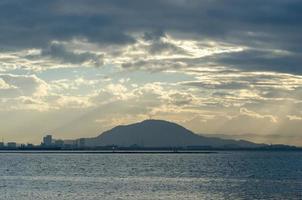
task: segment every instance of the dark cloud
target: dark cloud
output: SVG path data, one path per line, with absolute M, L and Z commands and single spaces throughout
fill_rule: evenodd
M 93 53 L 87 52 L 80 53 L 67 50 L 64 45 L 57 43 L 52 43 L 46 48 L 42 50 L 41 55 L 42 56 L 50 57 L 61 61 L 66 63 L 81 64 L 85 62 L 91 62 L 92 65 L 99 66 L 103 65 L 102 58 L 104 56 L 97 55 Z
M 121 30 L 119 26 L 114 24 L 113 20 L 113 16 L 102 14 L 102 10 L 100 7 L 100 13 L 92 14 L 80 15 L 77 13 L 70 14 L 59 11 L 65 3 L 69 3 L 70 7 L 73 8 L 73 3 L 77 4 L 77 2 L 70 1 L 62 2 L 58 0 L 41 2 L 34 0 L 26 0 L 21 2 L 16 0 L 10 1 L 1 1 L 0 8 L 0 29 L 1 33 L 0 40 L 3 48 L 20 48 L 43 47 L 47 46 L 51 40 L 69 40 L 75 38 L 85 38 L 92 42 L 111 44 L 122 44 L 132 42 L 135 40 L 127 34 L 125 30 Z M 83 6 L 90 2 L 82 1 Z
M 119 43 L 131 41 L 126 31 L 151 30 L 172 31 L 193 33 L 210 37 L 217 37 L 223 40 L 223 36 L 232 37 L 236 33 L 242 33 L 242 38 L 248 37 L 258 39 L 266 39 L 266 35 L 272 35 L 272 38 L 284 35 L 290 35 L 300 39 L 301 22 L 302 16 L 301 12 L 302 4 L 299 0 L 277 0 L 251 1 L 231 0 L 227 2 L 223 1 L 210 1 L 208 0 L 196 1 L 191 0 L 174 2 L 175 1 L 163 1 L 157 0 L 153 1 L 127 0 L 123 1 L 111 0 L 100 1 L 94 0 L 67 0 L 63 1 L 57 0 L 48 1 L 25 0 L 21 2 L 17 0 L 1 1 L 0 8 L 2 40 L 7 37 L 18 39 L 19 42 L 26 38 L 42 44 L 44 40 L 51 39 L 67 39 L 71 37 L 80 36 L 86 37 L 93 41 Z M 244 32 L 252 32 L 257 33 L 253 36 Z M 293 37 L 286 37 L 287 41 L 293 40 Z M 28 40 L 23 40 L 23 43 L 29 43 Z
M 165 37 L 166 37 L 166 34 L 161 30 L 156 30 L 149 32 L 145 32 L 143 38 L 144 40 L 149 41 L 156 41 L 160 40 Z
M 147 46 L 147 48 L 149 53 L 154 55 L 155 54 L 161 54 L 161 53 L 174 55 L 175 54 L 180 54 L 184 55 L 188 53 L 183 49 L 177 46 L 172 43 L 167 41 L 167 35 L 163 32 L 160 30 L 156 30 L 158 31 L 147 32 L 144 34 L 143 39 L 151 44 Z
M 45 48 L 52 40 L 65 41 L 75 38 L 84 38 L 91 42 L 102 44 L 115 44 L 119 45 L 136 42 L 131 33 L 142 32 L 152 32 L 143 36 L 147 40 L 152 40 L 154 44 L 150 49 L 151 53 L 158 51 L 172 51 L 177 50 L 173 45 L 158 41 L 168 33 L 178 37 L 212 40 L 231 43 L 235 45 L 241 45 L 256 49 L 274 49 L 285 50 L 293 54 L 289 56 L 276 55 L 272 58 L 268 58 L 258 52 L 244 52 L 240 54 L 234 54 L 219 58 L 220 62 L 251 70 L 268 70 L 295 73 L 301 73 L 300 65 L 302 33 L 302 2 L 298 0 L 256 0 L 252 1 L 232 0 L 227 1 L 219 0 L 215 1 L 209 0 L 196 1 L 196 0 L 167 1 L 155 0 L 151 1 L 131 0 L 120 1 L 116 0 L 48 0 L 44 1 L 30 0 L 3 0 L 0 4 L 0 42 L 3 50 L 18 48 L 28 48 L 32 47 Z
M 279 52 L 259 50 L 248 50 L 240 52 L 230 53 L 217 55 L 209 59 L 215 61 L 220 64 L 227 65 L 243 70 L 254 71 L 274 71 L 288 73 L 302 74 L 302 54 L 298 53 L 293 53 Z

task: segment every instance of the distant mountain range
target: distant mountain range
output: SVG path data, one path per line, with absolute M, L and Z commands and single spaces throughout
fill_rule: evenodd
M 146 120 L 141 122 L 128 125 L 124 125 L 118 126 L 110 130 L 104 132 L 98 136 L 94 138 L 85 138 L 85 147 L 101 147 L 108 146 L 129 147 L 160 148 L 187 147 L 201 147 L 224 148 L 257 148 L 266 146 L 266 144 L 258 144 L 244 140 L 224 139 L 213 137 L 206 137 L 195 133 L 175 123 L 170 122 L 162 120 Z

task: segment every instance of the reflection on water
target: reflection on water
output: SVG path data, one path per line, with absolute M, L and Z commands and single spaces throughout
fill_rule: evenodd
M 0 199 L 19 199 L 23 200 L 28 199 L 113 199 L 302 199 L 302 153 L 294 152 L 220 152 L 216 154 L 120 154 L 0 154 Z

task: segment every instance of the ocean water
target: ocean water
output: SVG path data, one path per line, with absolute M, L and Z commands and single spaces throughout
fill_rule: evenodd
M 20 153 L 16 154 L 0 153 L 0 199 L 7 200 L 43 199 L 52 200 L 79 200 L 120 199 L 215 199 L 302 199 L 302 153 L 296 152 L 245 152 L 219 152 L 215 154 L 24 154 Z

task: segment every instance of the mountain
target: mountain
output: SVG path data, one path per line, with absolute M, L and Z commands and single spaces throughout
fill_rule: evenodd
M 110 146 L 129 147 L 133 146 L 146 147 L 177 147 L 200 146 L 223 147 L 238 148 L 236 147 L 245 148 L 253 148 L 257 147 L 264 146 L 263 144 L 257 144 L 243 140 L 239 140 L 223 139 L 198 135 L 187 129 L 175 123 L 170 122 L 162 120 L 146 120 L 141 122 L 127 125 L 118 126 L 110 130 L 104 132 L 98 136 L 94 138 L 89 138 L 85 139 L 85 146 L 93 147 L 100 146 Z

